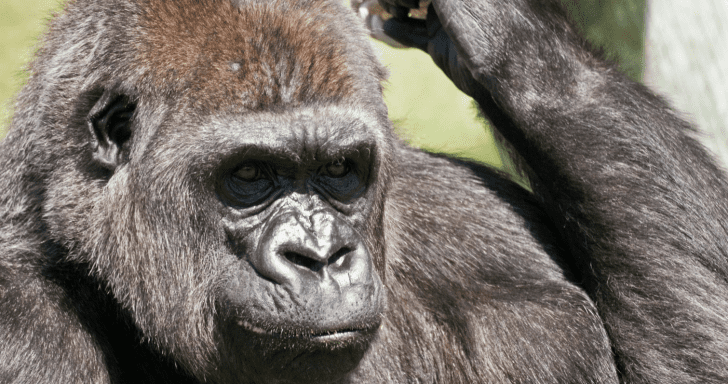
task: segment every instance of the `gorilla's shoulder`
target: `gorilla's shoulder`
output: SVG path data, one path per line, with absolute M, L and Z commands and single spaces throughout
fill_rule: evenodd
M 565 251 L 559 242 L 551 222 L 534 195 L 501 172 L 483 165 L 437 153 L 431 153 L 401 145 L 397 150 L 397 173 L 389 194 L 385 211 L 385 233 L 387 237 L 388 256 L 405 264 L 432 261 L 437 264 L 446 263 L 450 269 L 455 264 L 464 271 L 481 270 L 484 281 L 500 284 L 515 282 L 512 267 L 521 271 L 517 279 L 542 278 L 546 274 L 555 279 L 563 279 L 567 273 L 561 257 L 557 256 Z

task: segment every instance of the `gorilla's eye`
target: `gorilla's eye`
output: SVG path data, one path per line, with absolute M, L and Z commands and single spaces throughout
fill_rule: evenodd
M 232 204 L 246 206 L 251 206 L 260 203 L 274 191 L 274 181 L 270 176 L 270 169 L 265 163 L 251 162 L 246 162 L 234 171 L 226 180 L 225 196 L 230 200 Z
M 260 166 L 256 164 L 252 163 L 248 163 L 239 168 L 234 174 L 234 176 L 242 180 L 247 182 L 254 181 L 259 178 L 261 173 Z
M 316 180 L 319 186 L 323 188 L 328 195 L 339 201 L 348 201 L 359 196 L 363 193 L 365 186 L 362 182 L 355 163 L 343 157 L 327 164 L 319 171 L 319 175 Z
M 325 169 L 327 176 L 335 178 L 339 178 L 344 176 L 350 171 L 349 167 L 344 158 L 343 158 L 326 165 Z

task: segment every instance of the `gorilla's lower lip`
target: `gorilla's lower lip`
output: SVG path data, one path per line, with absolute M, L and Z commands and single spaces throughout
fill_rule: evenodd
M 276 337 L 306 339 L 317 342 L 325 342 L 346 341 L 367 335 L 375 331 L 377 327 L 365 328 L 351 328 L 328 331 L 291 331 L 287 332 L 273 331 L 269 331 L 245 321 L 239 321 L 238 325 L 250 332 L 261 335 Z
M 313 341 L 318 342 L 332 342 L 347 341 L 352 339 L 360 337 L 369 332 L 366 330 L 343 330 L 322 334 L 313 335 L 309 338 Z

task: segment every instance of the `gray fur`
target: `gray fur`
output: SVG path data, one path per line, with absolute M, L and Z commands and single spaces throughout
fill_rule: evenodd
M 205 5 L 210 12 L 194 12 L 175 2 L 132 0 L 76 0 L 53 21 L 18 102 L 11 129 L 0 147 L 0 368 L 0 383 L 275 382 L 275 374 L 299 382 L 379 383 L 567 382 L 590 383 L 643 383 L 724 382 L 728 381 L 727 196 L 725 177 L 664 102 L 613 69 L 576 37 L 557 7 L 526 1 L 490 4 L 502 18 L 464 36 L 460 47 L 496 47 L 468 57 L 473 76 L 455 76 L 534 171 L 534 195 L 495 172 L 477 165 L 409 148 L 394 137 L 381 96 L 383 73 L 353 15 L 335 1 L 236 1 L 247 27 L 259 30 L 239 61 L 219 59 L 232 44 L 222 34 L 233 31 L 225 1 L 188 2 L 189 7 Z M 370 185 L 355 212 L 344 218 L 363 238 L 386 290 L 387 305 L 377 334 L 359 360 L 336 359 L 336 347 L 320 349 L 335 356 L 316 365 L 260 365 L 298 344 L 274 343 L 241 350 L 234 322 L 261 308 L 232 308 L 223 293 L 235 284 L 265 285 L 244 263 L 253 228 L 269 220 L 242 218 L 244 210 L 220 202 L 218 181 L 243 150 L 261 142 L 304 166 L 316 161 L 309 148 L 347 142 L 361 136 L 373 142 Z M 119 156 L 103 156 L 103 141 L 89 129 L 89 113 L 107 93 L 126 96 L 134 107 L 130 138 L 119 141 Z M 318 314 L 309 306 L 269 310 L 255 329 L 287 324 L 280 336 L 306 329 L 286 323 Z M 321 36 L 312 46 L 291 46 L 290 40 L 275 41 L 291 26 Z M 144 24 L 167 12 L 191 23 L 170 36 L 148 34 L 181 25 Z M 487 19 L 481 3 L 468 3 L 470 14 Z M 507 26 L 514 33 L 495 35 L 506 40 L 482 41 Z M 227 26 L 208 37 L 200 25 Z M 295 138 L 276 142 L 272 133 L 288 132 Z M 336 364 L 351 364 L 352 372 L 336 373 Z M 259 6 L 256 18 L 247 18 L 249 7 Z M 313 51 L 317 61 L 300 60 Z M 241 289 L 241 294 L 273 294 Z M 278 66 L 263 66 L 273 56 Z

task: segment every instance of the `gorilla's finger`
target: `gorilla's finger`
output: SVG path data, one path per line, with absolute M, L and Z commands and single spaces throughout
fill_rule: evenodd
M 425 21 L 410 18 L 402 19 L 391 18 L 384 23 L 383 30 L 385 34 L 401 44 L 410 47 L 414 47 L 426 51 L 428 46 L 429 38 L 427 28 Z

